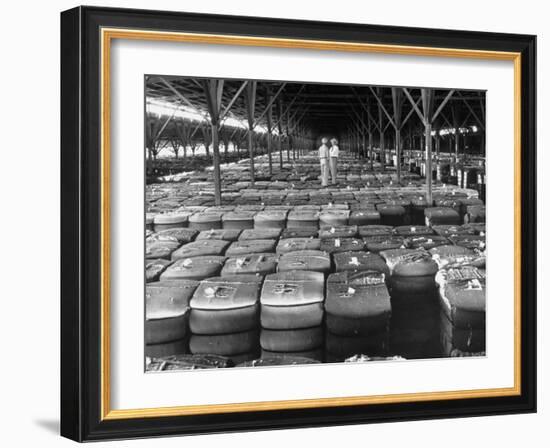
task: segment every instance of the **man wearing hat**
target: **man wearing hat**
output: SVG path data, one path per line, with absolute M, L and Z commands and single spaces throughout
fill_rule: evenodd
M 332 184 L 335 185 L 337 184 L 337 162 L 339 154 L 338 140 L 335 138 L 331 138 L 331 146 L 329 150 L 329 161 L 330 171 L 332 178 Z
M 328 182 L 329 170 L 328 165 L 329 149 L 327 145 L 328 139 L 324 137 L 321 140 L 321 145 L 318 150 L 319 154 L 320 165 L 321 173 L 321 185 L 325 187 L 328 186 Z

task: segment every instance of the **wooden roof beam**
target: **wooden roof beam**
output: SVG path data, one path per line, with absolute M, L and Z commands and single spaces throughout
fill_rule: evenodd
M 485 131 L 485 124 L 480 120 L 478 116 L 470 105 L 462 95 L 459 91 L 458 94 L 459 96 L 467 107 L 470 112 L 474 117 L 477 122 L 484 131 Z
M 378 125 L 374 119 L 374 118 L 370 112 L 368 105 L 369 104 L 365 105 L 353 86 L 350 86 L 351 90 L 355 93 L 356 97 L 361 105 L 361 106 L 365 111 L 366 112 L 369 119 L 374 125 L 376 129 L 376 130 L 380 131 L 381 128 Z
M 232 98 L 231 100 L 224 110 L 220 115 L 220 120 L 223 120 L 237 99 L 247 85 L 249 81 L 244 81 Z
M 397 128 L 397 126 L 394 122 L 391 116 L 384 106 L 383 103 L 379 97 L 371 86 L 369 86 L 369 88 L 372 93 L 374 97 L 377 101 L 380 108 L 384 113 L 394 128 Z
M 276 93 L 270 100 L 264 110 L 260 115 L 254 122 L 253 126 L 251 127 L 255 127 L 271 107 L 272 105 L 283 90 L 287 83 L 285 81 L 280 87 Z

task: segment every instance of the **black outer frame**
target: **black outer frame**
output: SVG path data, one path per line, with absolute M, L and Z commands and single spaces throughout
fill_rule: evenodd
M 90 7 L 78 7 L 61 13 L 61 417 L 61 435 L 77 441 L 151 437 L 156 436 L 304 427 L 503 414 L 536 412 L 536 83 L 536 36 L 309 21 Z M 521 395 L 517 396 L 337 407 L 296 410 L 250 412 L 100 421 L 100 223 L 100 27 L 115 27 L 137 29 L 356 42 L 516 52 L 521 52 L 521 187 L 522 191 L 521 242 Z

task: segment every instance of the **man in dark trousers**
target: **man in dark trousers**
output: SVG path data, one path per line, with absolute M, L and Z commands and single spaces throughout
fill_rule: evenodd
M 332 178 L 332 184 L 335 185 L 337 184 L 337 164 L 339 153 L 338 140 L 335 138 L 331 138 L 331 146 L 329 150 L 329 163 L 330 171 Z
M 328 166 L 329 149 L 327 145 L 328 139 L 323 137 L 321 140 L 321 145 L 319 148 L 319 155 L 321 175 L 321 185 L 325 187 L 328 186 L 329 169 Z

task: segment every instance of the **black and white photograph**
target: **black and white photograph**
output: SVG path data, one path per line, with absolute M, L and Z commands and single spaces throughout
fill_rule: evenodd
M 487 161 L 485 147 L 486 91 L 430 87 L 330 84 L 266 80 L 201 78 L 151 74 L 145 76 L 145 251 L 145 364 L 147 372 L 215 368 L 281 366 L 327 363 L 350 363 L 486 356 L 486 256 L 485 197 Z

